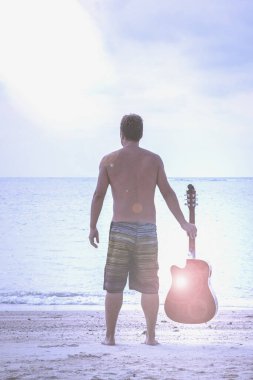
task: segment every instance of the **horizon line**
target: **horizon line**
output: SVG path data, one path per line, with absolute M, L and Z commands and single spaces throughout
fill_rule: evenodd
M 0 179 L 33 179 L 31 178 L 38 179 L 50 179 L 48 178 L 54 179 L 73 178 L 80 179 L 84 178 L 95 179 L 99 177 L 97 176 L 91 176 L 87 175 L 89 176 L 0 176 Z M 246 179 L 252 179 L 253 177 L 253 176 L 167 176 L 167 178 L 176 179 L 188 179 L 192 178 L 199 179 L 203 178 L 204 179 L 210 179 L 214 178 L 223 179 L 239 179 L 237 178 Z

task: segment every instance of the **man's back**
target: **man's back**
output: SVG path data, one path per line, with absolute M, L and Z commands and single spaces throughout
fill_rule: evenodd
M 147 150 L 141 148 L 135 144 L 130 143 L 119 150 L 108 155 L 103 159 L 102 164 L 106 166 L 109 182 L 111 186 L 114 204 L 113 211 L 113 221 L 143 222 L 152 223 L 156 222 L 154 199 L 154 195 L 157 182 L 158 173 L 161 160 L 157 155 Z

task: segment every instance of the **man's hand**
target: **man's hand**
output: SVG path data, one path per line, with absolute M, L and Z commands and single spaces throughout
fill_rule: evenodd
M 190 223 L 186 222 L 181 225 L 182 229 L 184 229 L 187 233 L 187 234 L 191 239 L 195 239 L 195 238 L 197 235 L 197 229 L 195 225 L 195 224 Z
M 96 243 L 98 243 L 99 243 L 99 234 L 97 228 L 90 228 L 89 240 L 91 245 L 96 248 L 99 246 Z M 95 244 L 95 240 L 96 242 Z

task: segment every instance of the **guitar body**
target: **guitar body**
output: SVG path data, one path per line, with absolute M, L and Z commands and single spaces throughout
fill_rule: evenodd
M 209 286 L 209 279 L 211 275 L 211 269 L 206 261 L 195 259 L 187 259 L 185 268 L 180 268 L 176 266 L 171 266 L 172 284 L 165 301 L 164 308 L 168 317 L 174 321 L 187 324 L 194 324 L 207 322 L 213 318 L 217 311 L 217 303 L 216 298 Z
M 189 238 L 189 252 L 192 258 L 191 259 L 187 259 L 185 268 L 180 268 L 176 266 L 171 266 L 172 284 L 165 301 L 164 308 L 168 317 L 174 321 L 187 324 L 195 324 L 207 322 L 213 318 L 217 311 L 217 300 L 211 289 L 210 285 L 211 269 L 207 262 L 195 258 L 195 239 Z M 196 192 L 193 185 L 189 184 L 187 192 L 187 203 L 189 210 L 189 222 L 195 224 Z

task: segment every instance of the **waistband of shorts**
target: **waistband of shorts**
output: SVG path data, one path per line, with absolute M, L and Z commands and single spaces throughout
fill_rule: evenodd
M 143 226 L 143 227 L 147 226 L 148 228 L 148 226 L 152 227 L 150 226 L 156 227 L 156 224 L 155 223 L 143 222 L 127 222 L 121 221 L 117 222 L 113 221 L 111 222 L 111 226 L 124 226 L 135 227 L 135 226 L 139 227 Z

